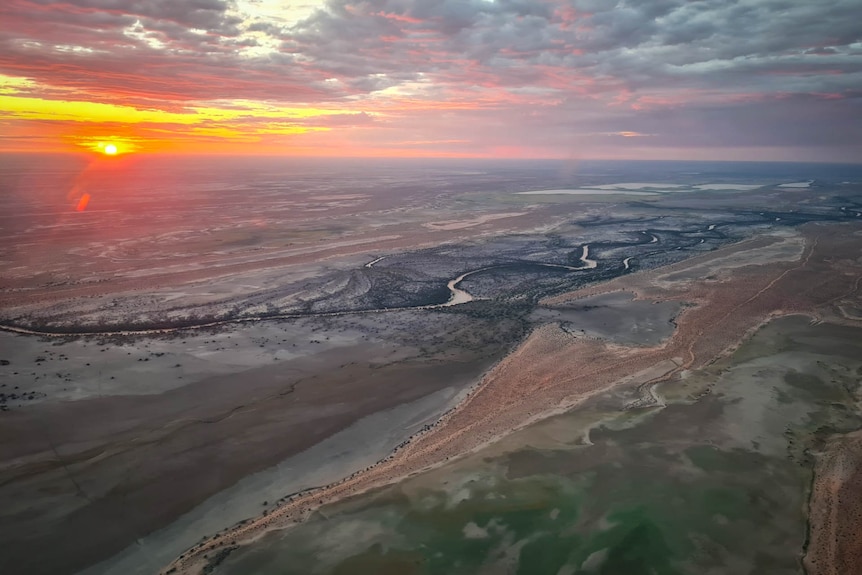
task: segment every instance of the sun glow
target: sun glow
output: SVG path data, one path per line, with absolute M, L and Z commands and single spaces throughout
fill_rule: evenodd
M 97 140 L 85 145 L 84 146 L 99 154 L 107 156 L 113 156 L 124 155 L 134 151 L 135 147 L 132 143 L 125 141 L 120 141 L 113 138 L 109 140 Z

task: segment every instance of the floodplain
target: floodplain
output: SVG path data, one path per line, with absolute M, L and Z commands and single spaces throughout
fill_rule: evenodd
M 862 175 L 852 166 L 597 162 L 575 169 L 557 162 L 289 162 L 259 159 L 237 166 L 192 159 L 149 163 L 143 159 L 122 168 L 55 160 L 35 181 L 18 161 L 2 165 L 6 214 L 0 227 L 5 274 L 0 281 L 0 435 L 13 439 L 0 445 L 0 567 L 5 572 L 111 574 L 178 572 L 252 573 L 299 572 L 628 572 L 635 560 L 662 573 L 738 572 L 736 566 L 800 572 L 806 542 L 809 486 L 814 484 L 812 519 L 833 509 L 811 478 L 825 450 L 857 428 L 858 348 Z M 840 545 L 807 557 L 823 566 L 848 551 Z M 75 194 L 85 190 L 93 197 L 85 212 L 74 212 Z M 781 488 L 761 495 L 765 473 Z M 583 190 L 591 194 L 541 194 L 545 190 Z M 770 528 L 745 538 L 757 522 Z

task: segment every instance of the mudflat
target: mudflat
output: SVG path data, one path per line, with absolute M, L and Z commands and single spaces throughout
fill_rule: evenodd
M 0 421 L 0 435 L 17 439 L 2 444 L 0 477 L 6 508 L 0 536 L 10 546 L 3 559 L 11 565 L 27 565 L 30 573 L 69 572 L 80 569 L 156 529 L 249 474 L 264 469 L 305 450 L 365 416 L 429 395 L 445 386 L 464 386 L 481 374 L 490 360 L 467 356 L 441 362 L 412 360 L 381 365 L 367 362 L 375 351 L 366 344 L 228 375 L 216 376 L 156 395 L 95 398 L 69 403 L 50 403 L 6 414 Z M 39 553 L 49 547 L 53 553 Z

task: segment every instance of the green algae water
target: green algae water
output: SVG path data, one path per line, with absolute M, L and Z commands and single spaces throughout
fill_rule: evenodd
M 535 424 L 476 454 L 386 488 L 322 508 L 306 523 L 285 531 L 270 533 L 254 544 L 235 551 L 212 572 L 222 575 L 366 574 L 550 574 L 594 573 L 604 575 L 739 573 L 800 574 L 806 535 L 806 507 L 812 467 L 810 452 L 827 435 L 862 428 L 858 407 L 862 359 L 862 330 L 825 324 L 811 325 L 807 318 L 789 317 L 771 322 L 729 358 L 659 388 L 669 404 L 664 408 L 625 410 L 637 390 L 618 388 L 564 415 Z

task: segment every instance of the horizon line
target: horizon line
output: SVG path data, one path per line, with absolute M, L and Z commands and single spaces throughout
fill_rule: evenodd
M 352 160 L 377 160 L 468 161 L 491 162 L 495 161 L 518 162 L 561 162 L 566 163 L 589 162 L 694 163 L 723 164 L 798 164 L 862 166 L 862 161 L 858 162 L 817 160 L 747 160 L 663 158 L 659 159 L 590 157 L 574 158 L 548 157 L 476 156 L 446 155 L 395 155 L 391 156 L 377 155 L 348 155 L 278 154 L 274 153 L 242 154 L 227 152 L 131 152 L 111 157 L 84 151 L 46 151 L 24 150 L 0 150 L 0 156 L 54 156 L 75 157 L 85 159 L 100 159 L 106 161 L 120 161 L 131 158 L 153 159 L 180 158 L 200 158 L 273 159 Z

